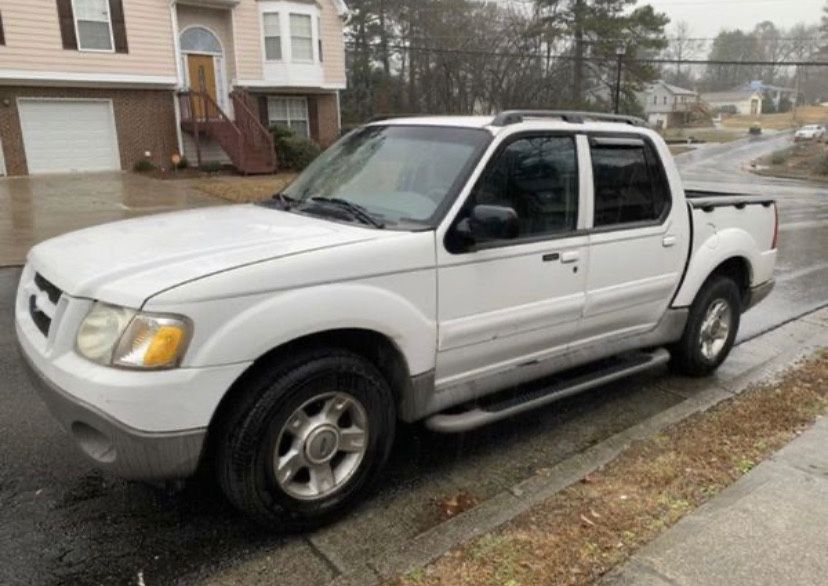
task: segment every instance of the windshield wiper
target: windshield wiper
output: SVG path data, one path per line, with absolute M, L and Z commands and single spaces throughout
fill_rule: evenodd
M 293 204 L 297 201 L 281 192 L 276 192 L 270 199 L 277 202 L 281 205 L 281 209 L 286 210 L 290 209 Z
M 309 199 L 314 202 L 318 202 L 332 204 L 336 205 L 349 211 L 354 218 L 366 224 L 370 224 L 379 229 L 385 228 L 385 223 L 375 217 L 362 206 L 341 198 L 315 197 Z

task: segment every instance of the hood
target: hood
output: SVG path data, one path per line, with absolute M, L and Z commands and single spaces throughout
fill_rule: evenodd
M 111 303 L 137 308 L 150 296 L 181 283 L 251 263 L 378 238 L 384 235 L 382 231 L 251 205 L 215 207 L 149 216 L 97 226 L 66 234 L 36 245 L 29 253 L 28 262 L 48 280 L 70 295 L 98 299 Z

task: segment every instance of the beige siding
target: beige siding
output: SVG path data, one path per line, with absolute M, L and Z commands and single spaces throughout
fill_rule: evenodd
M 323 49 L 323 71 L 326 84 L 346 84 L 344 41 L 343 33 L 344 23 L 339 16 L 332 0 L 321 0 L 322 10 L 321 17 L 321 34 Z
M 234 54 L 235 50 L 233 40 L 230 12 L 226 10 L 203 8 L 186 5 L 178 5 L 177 12 L 179 31 L 183 31 L 187 28 L 194 25 L 203 26 L 209 29 L 217 35 L 224 49 L 224 59 L 228 80 L 233 80 L 236 76 Z
M 255 80 L 263 79 L 262 53 L 262 33 L 260 25 L 258 9 L 256 0 L 242 0 L 234 10 L 233 16 L 234 20 L 238 70 L 237 75 L 238 79 Z
M 256 0 L 242 0 L 234 10 L 236 45 L 238 60 L 238 78 L 246 80 L 263 80 L 262 32 Z M 315 4 L 321 8 L 320 22 L 323 51 L 323 61 L 324 83 L 329 84 L 344 84 L 346 80 L 343 29 L 344 24 L 337 12 L 333 0 L 318 0 Z
M 55 0 L 3 0 L 2 8 L 6 45 L 0 47 L 0 69 L 78 73 L 105 73 L 176 77 L 172 27 L 168 0 L 123 0 L 129 50 L 128 54 L 77 51 L 63 49 L 58 22 L 57 8 Z

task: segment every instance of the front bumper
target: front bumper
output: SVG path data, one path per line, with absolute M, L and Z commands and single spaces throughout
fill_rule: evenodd
M 82 452 L 98 466 L 125 478 L 137 480 L 161 480 L 186 478 L 196 471 L 202 451 L 206 434 L 206 428 L 174 432 L 145 432 L 129 427 L 69 394 L 48 380 L 32 362 L 22 348 L 18 346 L 33 385 L 53 415 L 69 434 Z
M 744 311 L 746 311 L 753 307 L 766 298 L 772 291 L 775 285 L 775 280 L 771 279 L 771 280 L 751 288 L 748 294 L 748 297 L 746 301 Z

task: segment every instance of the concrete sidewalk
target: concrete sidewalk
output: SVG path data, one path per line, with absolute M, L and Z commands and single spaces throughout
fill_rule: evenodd
M 740 586 L 816 585 L 828 583 L 828 433 L 828 419 L 822 418 L 810 429 L 715 498 L 689 515 L 646 547 L 603 581 L 605 585 L 619 586 L 624 585 L 651 586 L 671 585 Z

